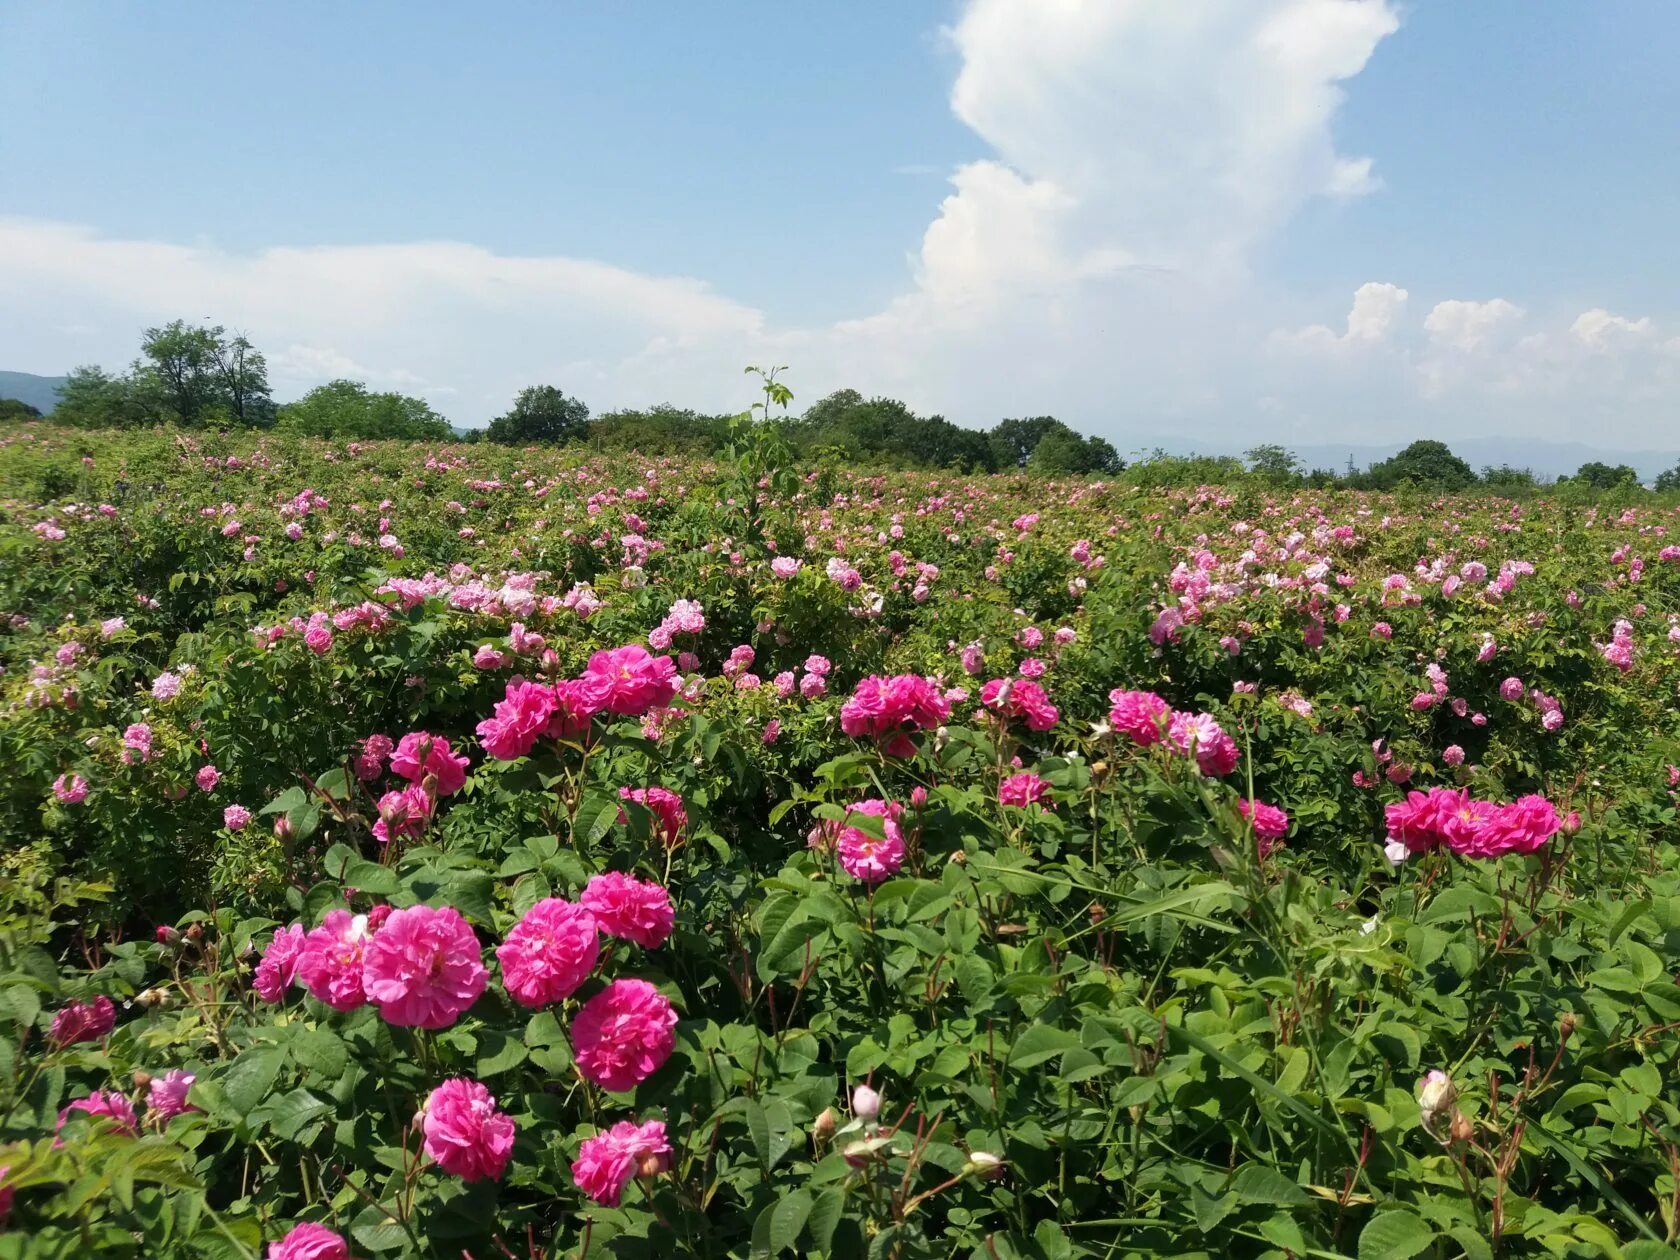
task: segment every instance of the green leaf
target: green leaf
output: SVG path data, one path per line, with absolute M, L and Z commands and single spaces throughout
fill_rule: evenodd
M 1264 1165 L 1250 1163 L 1239 1169 L 1232 1180 L 1231 1189 L 1243 1203 L 1262 1203 L 1282 1205 L 1295 1205 L 1307 1202 L 1309 1197 L 1301 1187 L 1275 1169 Z
M 326 1027 L 303 1028 L 293 1035 L 290 1046 L 293 1062 L 329 1080 L 335 1080 L 343 1075 L 348 1062 L 348 1048 L 337 1033 Z
M 268 1096 L 285 1061 L 287 1051 L 283 1046 L 264 1044 L 242 1051 L 219 1080 L 227 1105 L 232 1112 L 242 1116 L 254 1111 Z
M 620 812 L 619 801 L 602 793 L 593 791 L 585 795 L 572 820 L 571 834 L 573 846 L 584 849 L 591 848 L 607 835 L 616 823 Z
M 495 1075 L 508 1070 L 523 1062 L 526 1057 L 526 1048 L 520 1041 L 501 1032 L 487 1029 L 478 1033 L 478 1045 L 475 1067 L 477 1075 L 482 1078 Z
M 819 1252 L 827 1252 L 830 1247 L 835 1229 L 844 1211 L 845 1199 L 844 1191 L 840 1188 L 831 1186 L 818 1194 L 813 1202 L 806 1221 L 806 1229 L 814 1249 Z
M 812 1209 L 812 1199 L 808 1190 L 799 1189 L 782 1197 L 772 1206 L 769 1239 L 773 1254 L 792 1249 Z
M 1026 1029 L 1016 1041 L 1009 1052 L 1008 1065 L 1015 1069 L 1024 1069 L 1046 1061 L 1081 1045 L 1077 1034 L 1050 1025 L 1036 1024 Z
M 1431 1245 L 1435 1237 L 1434 1231 L 1418 1216 L 1407 1210 L 1390 1210 L 1374 1216 L 1361 1232 L 1358 1241 L 1358 1260 L 1405 1260 L 1420 1253 Z
M 344 873 L 342 882 L 347 889 L 354 889 L 363 894 L 381 897 L 393 895 L 398 891 L 400 884 L 394 871 L 378 863 L 363 859 L 358 859 L 349 864 Z

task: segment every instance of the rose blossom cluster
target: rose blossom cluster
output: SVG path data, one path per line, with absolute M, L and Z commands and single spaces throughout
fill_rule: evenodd
M 950 703 L 931 680 L 919 675 L 906 674 L 889 677 L 870 675 L 859 682 L 853 694 L 840 709 L 841 728 L 848 736 L 873 738 L 887 756 L 900 757 L 914 755 L 915 745 L 909 737 L 911 733 L 938 727 L 950 716 Z
M 874 885 L 890 877 L 901 869 L 906 856 L 906 848 L 900 821 L 903 814 L 902 804 L 867 797 L 850 805 L 843 821 L 824 820 L 808 834 L 808 847 L 833 850 L 841 866 L 849 875 L 865 884 Z M 880 820 L 880 836 L 854 825 L 851 820 L 858 815 Z
M 1014 679 L 992 679 L 983 686 L 980 699 L 984 708 L 1004 722 L 1021 721 L 1033 732 L 1051 731 L 1059 719 L 1059 711 L 1039 684 L 1027 678 Z
M 1553 804 L 1541 795 L 1529 794 L 1503 805 L 1473 799 L 1467 789 L 1438 787 L 1426 791 L 1410 791 L 1404 800 L 1389 804 L 1385 810 L 1391 857 L 1401 858 L 1445 847 L 1460 857 L 1492 859 L 1509 853 L 1532 854 L 1563 827 L 1564 821 Z
M 1173 710 L 1165 700 L 1153 692 L 1116 688 L 1110 692 L 1109 727 L 1141 746 L 1163 745 L 1179 755 L 1194 758 L 1202 774 L 1222 778 L 1234 770 L 1240 758 L 1240 753 L 1233 739 L 1210 714 Z
M 493 716 L 479 723 L 476 731 L 488 754 L 499 760 L 512 760 L 529 754 L 540 738 L 576 738 L 588 731 L 592 718 L 601 713 L 638 718 L 671 702 L 678 689 L 676 668 L 669 656 L 653 656 L 636 644 L 595 652 L 578 678 L 547 684 L 517 679 L 509 683 L 503 699 L 495 704 Z

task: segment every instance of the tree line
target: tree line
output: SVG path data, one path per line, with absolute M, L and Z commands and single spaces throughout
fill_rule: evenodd
M 90 428 L 132 428 L 168 424 L 195 429 L 256 428 L 324 438 L 486 441 L 514 445 L 587 444 L 595 449 L 716 455 L 729 444 L 732 415 L 702 413 L 668 404 L 592 415 L 586 403 L 549 384 L 521 389 L 507 411 L 481 429 L 458 431 L 425 400 L 342 378 L 317 387 L 292 403 L 273 402 L 264 355 L 242 334 L 179 320 L 143 331 L 139 355 L 124 373 L 83 365 L 69 373 L 51 417 L 57 423 Z M 989 430 L 969 429 L 937 415 L 919 415 L 902 401 L 842 389 L 819 400 L 799 415 L 776 419 L 789 445 L 800 457 L 981 472 L 1029 470 L 1062 475 L 1117 475 L 1127 464 L 1105 438 L 1083 435 L 1053 416 L 1003 419 Z M 1243 457 L 1151 455 L 1137 471 L 1150 477 L 1192 484 L 1254 479 L 1271 486 L 1392 490 L 1408 485 L 1446 492 L 1477 488 L 1513 494 L 1547 484 L 1529 469 L 1504 466 L 1475 470 L 1440 441 L 1422 440 L 1364 469 L 1308 470 L 1282 445 L 1252 447 Z M 1594 461 L 1558 481 L 1597 490 L 1640 487 L 1634 468 Z M 18 400 L 0 399 L 0 420 L 33 417 L 37 409 Z M 1680 490 L 1679 465 L 1656 478 L 1657 491 Z

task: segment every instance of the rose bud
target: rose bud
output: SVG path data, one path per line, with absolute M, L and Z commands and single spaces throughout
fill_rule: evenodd
M 873 1121 L 879 1114 L 881 1103 L 880 1095 L 866 1084 L 860 1084 L 854 1088 L 851 1099 L 851 1107 L 855 1116 L 865 1121 Z

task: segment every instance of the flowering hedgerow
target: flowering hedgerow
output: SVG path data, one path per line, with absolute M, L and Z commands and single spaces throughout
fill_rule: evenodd
M 1189 488 L 571 455 L 552 451 L 63 432 L 32 425 L 0 433 L 0 824 L 14 840 L 0 872 L 0 1256 L 274 1257 L 577 1256 L 1666 1255 L 1677 1230 L 1680 883 L 1672 840 L 1680 794 L 1680 575 L 1669 507 Z

